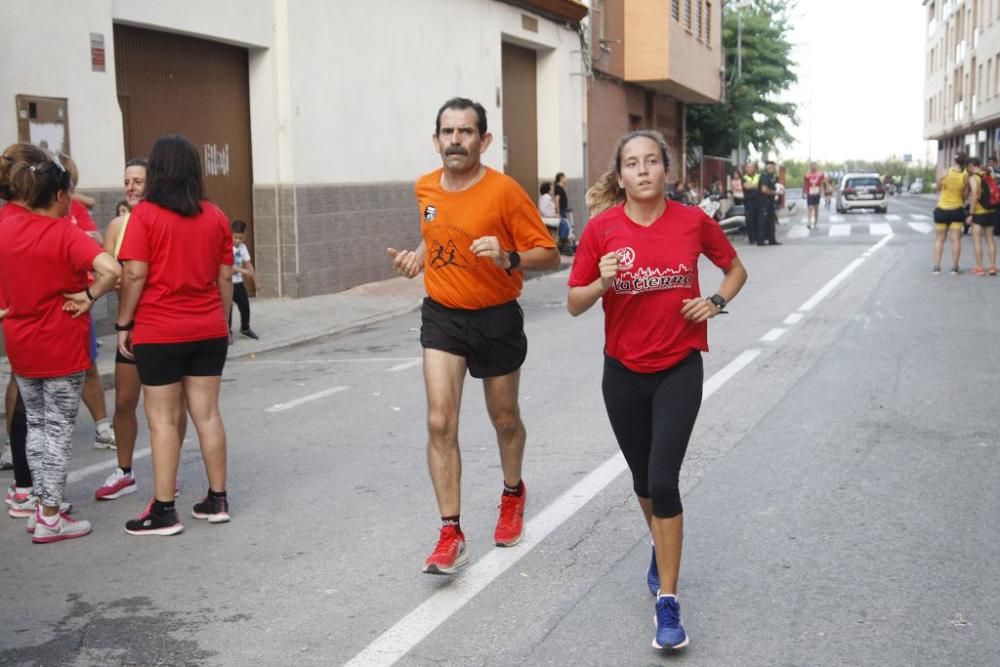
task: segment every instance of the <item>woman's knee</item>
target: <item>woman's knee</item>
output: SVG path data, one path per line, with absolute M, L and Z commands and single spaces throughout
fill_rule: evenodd
M 665 479 L 650 484 L 649 494 L 652 499 L 653 513 L 657 518 L 671 518 L 682 513 L 682 505 L 678 482 L 674 479 Z

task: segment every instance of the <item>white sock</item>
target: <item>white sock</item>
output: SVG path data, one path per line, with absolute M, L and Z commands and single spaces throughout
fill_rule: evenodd
M 106 418 L 99 420 L 95 423 L 96 431 L 100 433 L 111 430 L 110 420 Z
M 14 487 L 16 494 L 25 494 L 29 495 L 33 492 L 33 487 L 18 487 Z
M 673 598 L 676 600 L 677 597 L 676 594 L 672 594 L 666 593 L 668 594 L 661 593 L 658 591 L 657 597 L 658 601 L 659 599 L 668 598 Z

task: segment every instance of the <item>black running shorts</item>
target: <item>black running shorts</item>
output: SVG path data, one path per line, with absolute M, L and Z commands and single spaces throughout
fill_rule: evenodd
M 973 217 L 973 222 L 978 225 L 986 227 L 993 227 L 996 219 L 996 212 L 989 212 L 991 213 L 979 214 L 975 214 Z
M 428 297 L 423 300 L 421 311 L 422 322 L 420 340 L 424 348 L 435 349 L 464 357 L 471 375 L 479 379 L 506 375 L 520 368 L 524 361 L 527 351 L 527 342 L 523 325 L 523 312 L 516 300 L 504 304 L 476 310 L 470 310 L 447 308 Z
M 964 223 L 966 216 L 964 209 L 960 208 L 954 209 L 947 209 L 935 208 L 933 214 L 934 222 L 937 224 Z
M 160 386 L 177 383 L 185 376 L 221 376 L 228 351 L 228 336 L 225 337 L 180 343 L 158 343 L 136 344 L 133 348 L 141 383 L 148 386 Z
M 818 206 L 820 202 L 820 195 L 808 195 L 807 200 L 807 206 Z

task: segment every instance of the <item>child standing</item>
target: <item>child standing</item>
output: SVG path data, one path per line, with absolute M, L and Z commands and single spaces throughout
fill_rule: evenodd
M 240 316 L 240 335 L 258 341 L 259 337 L 250 327 L 250 308 L 248 294 L 244 282 L 244 277 L 254 278 L 254 269 L 249 251 L 245 245 L 247 224 L 243 221 L 237 220 L 232 223 L 231 228 L 233 236 L 234 259 L 233 272 L 233 303 L 238 307 Z M 231 310 L 230 308 L 229 320 L 230 340 L 232 340 L 231 331 Z

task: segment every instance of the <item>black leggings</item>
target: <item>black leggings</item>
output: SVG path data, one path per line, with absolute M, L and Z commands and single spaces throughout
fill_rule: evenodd
M 23 402 L 18 391 L 14 410 L 12 414 L 10 434 L 10 442 L 15 481 L 15 486 L 22 488 L 28 488 L 33 486 L 32 476 L 27 461 L 26 453 L 27 423 L 26 414 Z
M 250 327 L 250 307 L 248 293 L 243 282 L 234 282 L 233 287 L 233 304 L 237 306 L 240 317 L 240 331 L 247 331 Z M 230 308 L 229 315 L 229 327 L 231 332 L 232 326 L 232 308 Z
M 617 360 L 606 356 L 602 386 L 605 404 L 614 433 L 632 474 L 635 493 L 641 498 L 652 498 L 652 514 L 658 518 L 670 518 L 683 513 L 679 489 L 679 473 L 701 403 L 704 372 L 700 351 L 693 351 L 688 357 L 669 369 L 653 373 L 637 373 L 626 368 Z

